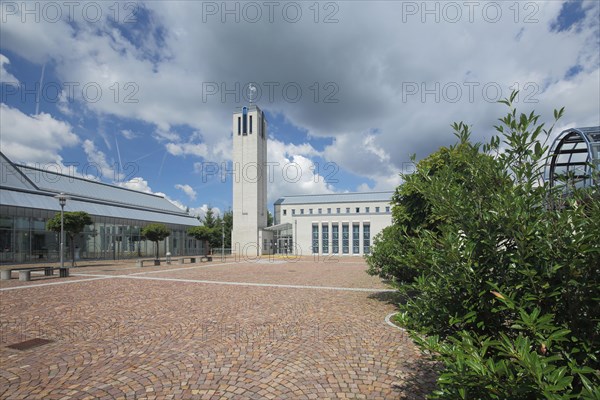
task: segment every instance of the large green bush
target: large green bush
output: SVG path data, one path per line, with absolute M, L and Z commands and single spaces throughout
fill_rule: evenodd
M 600 200 L 597 187 L 566 192 L 559 184 L 553 188 L 541 179 L 547 151 L 545 141 L 551 130 L 545 131 L 536 114 L 519 114 L 511 107 L 515 94 L 505 102 L 511 109 L 495 128 L 499 133 L 483 146 L 470 143 L 470 129 L 462 123 L 453 125 L 460 142 L 430 158 L 440 160 L 432 170 L 427 163 L 419 164 L 415 173 L 406 177 L 394 200 L 394 228 L 387 230 L 398 235 L 389 241 L 385 233 L 374 242 L 373 255 L 369 258 L 370 272 L 410 282 L 399 287 L 408 294 L 408 301 L 400 306 L 399 322 L 411 331 L 417 343 L 446 366 L 438 381 L 437 397 L 475 399 L 600 398 L 600 306 Z M 393 266 L 385 264 L 383 255 L 392 255 Z M 407 207 L 408 197 L 398 193 L 420 200 Z M 555 111 L 555 120 L 562 116 L 562 111 Z

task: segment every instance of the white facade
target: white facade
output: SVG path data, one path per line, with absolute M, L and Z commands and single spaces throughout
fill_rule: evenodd
M 233 214 L 232 249 L 234 253 L 250 257 L 262 255 L 264 229 L 267 225 L 267 122 L 263 112 L 256 106 L 243 107 L 233 114 Z
M 279 238 L 278 252 L 282 252 L 282 246 L 289 247 L 294 254 L 303 255 L 347 255 L 362 256 L 369 253 L 374 236 L 384 228 L 392 224 L 391 209 L 390 202 L 393 192 L 368 192 L 364 193 L 347 193 L 323 195 L 307 195 L 283 197 L 275 202 L 275 222 L 276 226 L 291 228 L 291 238 Z

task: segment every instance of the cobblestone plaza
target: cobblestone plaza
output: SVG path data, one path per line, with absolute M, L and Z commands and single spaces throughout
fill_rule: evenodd
M 73 270 L 69 279 L 34 275 L 30 283 L 14 279 L 0 282 L 0 399 L 275 399 L 360 398 L 364 399 L 423 398 L 435 379 L 432 368 L 404 332 L 385 323 L 386 316 L 394 312 L 394 293 L 378 279 L 365 274 L 366 264 L 360 259 L 301 259 L 295 262 L 272 258 L 254 262 L 218 261 L 207 263 L 138 268 L 131 262 L 98 262 Z M 47 339 L 48 343 L 22 350 L 9 347 L 33 339 Z

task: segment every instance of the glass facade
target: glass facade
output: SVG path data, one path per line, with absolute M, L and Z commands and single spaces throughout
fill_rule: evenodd
M 363 227 L 363 253 L 365 254 L 369 254 L 370 252 L 370 225 L 368 224 L 364 224 Z
M 7 206 L 0 206 L 0 263 L 54 262 L 60 260 L 60 233 L 45 230 L 47 221 L 54 216 L 55 211 Z M 92 216 L 94 224 L 86 227 L 84 231 L 75 237 L 72 244 L 69 237 L 65 232 L 65 260 L 70 260 L 74 248 L 75 259 L 109 259 L 114 260 L 154 256 L 154 243 L 141 238 L 141 229 L 150 222 L 115 218 L 105 216 Z M 206 252 L 201 242 L 187 236 L 187 226 L 182 225 L 166 224 L 171 231 L 169 242 L 169 250 L 173 256 L 198 255 Z M 164 256 L 168 250 L 166 240 L 158 243 L 160 256 Z
M 349 252 L 349 225 L 347 224 L 343 224 L 342 227 L 342 246 L 343 254 L 348 254 Z
M 328 254 L 329 252 L 329 229 L 328 224 L 322 224 L 322 253 L 324 254 Z
M 337 223 L 333 223 L 332 226 L 332 253 L 334 254 L 338 254 L 339 252 L 339 226 Z
M 312 227 L 312 251 L 314 254 L 318 254 L 319 250 L 319 228 L 317 224 L 313 224 Z
M 352 248 L 353 254 L 359 254 L 360 252 L 360 225 L 358 224 L 353 224 L 352 229 L 352 244 L 353 244 Z

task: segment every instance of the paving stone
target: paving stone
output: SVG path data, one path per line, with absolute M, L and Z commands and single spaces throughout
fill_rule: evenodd
M 1 281 L 0 287 L 0 399 L 222 399 L 405 398 L 423 398 L 432 390 L 436 375 L 433 366 L 423 358 L 405 333 L 386 324 L 383 318 L 394 310 L 384 284 L 365 273 L 366 265 L 360 258 L 346 258 L 332 264 L 306 259 L 293 263 L 207 263 L 200 265 L 136 268 L 133 261 L 77 268 L 69 278 L 33 276 L 31 282 Z M 51 339 L 51 343 L 24 351 L 10 349 L 5 346 L 34 338 Z M 230 285 L 197 281 L 230 282 L 306 286 L 295 287 Z M 322 287 L 371 289 L 367 291 L 330 290 Z

